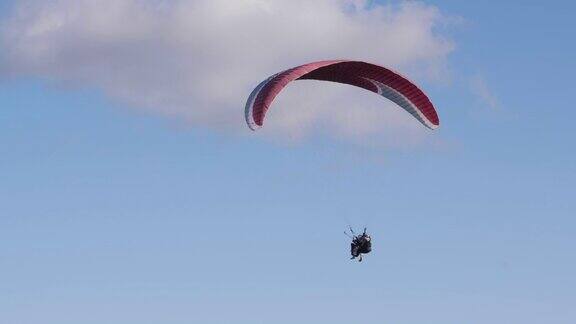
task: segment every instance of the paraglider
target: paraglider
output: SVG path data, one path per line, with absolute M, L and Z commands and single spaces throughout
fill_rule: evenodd
M 357 258 L 360 263 L 363 259 L 361 254 L 367 254 L 371 252 L 371 245 L 372 243 L 370 234 L 368 235 L 365 227 L 362 235 L 355 235 L 355 233 L 351 227 L 349 227 L 350 231 L 352 235 L 345 232 L 344 233 L 352 239 L 351 245 L 351 249 L 350 251 L 352 256 L 351 259 Z
M 335 82 L 355 86 L 383 96 L 405 110 L 424 126 L 432 130 L 438 128 L 440 124 L 439 118 L 434 106 L 428 97 L 417 85 L 398 73 L 388 68 L 361 61 L 339 60 L 331 60 L 308 63 L 274 74 L 260 83 L 251 93 L 246 103 L 245 110 L 245 119 L 249 128 L 254 131 L 263 126 L 266 114 L 278 94 L 290 83 L 297 80 L 311 80 Z M 350 249 L 351 259 L 357 259 L 361 262 L 364 254 L 370 253 L 372 249 L 372 240 L 365 227 L 362 234 L 357 236 L 350 227 L 351 235 L 345 232 L 352 240 Z
M 439 120 L 436 110 L 426 94 L 413 83 L 399 74 L 387 68 L 361 61 L 331 60 L 310 63 L 295 67 L 273 75 L 259 84 L 250 94 L 245 107 L 245 119 L 250 129 L 255 130 L 263 126 L 265 115 L 277 95 L 291 82 L 297 80 L 311 80 L 328 81 L 346 84 L 362 88 L 378 94 L 390 100 L 408 112 L 423 125 L 430 129 L 435 129 L 439 127 Z

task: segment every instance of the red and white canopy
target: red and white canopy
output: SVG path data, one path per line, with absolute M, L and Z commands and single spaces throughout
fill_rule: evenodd
M 248 126 L 253 130 L 262 127 L 266 113 L 275 98 L 287 84 L 295 80 L 301 80 L 305 79 L 336 82 L 356 86 L 379 94 L 392 101 L 407 111 L 428 128 L 435 129 L 439 126 L 439 119 L 436 111 L 426 94 L 413 83 L 399 74 L 389 69 L 372 64 L 359 61 L 331 60 L 310 63 L 295 67 L 273 75 L 259 84 L 251 93 L 245 107 L 245 116 Z

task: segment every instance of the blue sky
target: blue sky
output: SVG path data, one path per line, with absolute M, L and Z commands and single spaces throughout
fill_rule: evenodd
M 575 323 L 576 287 L 574 248 L 576 241 L 575 200 L 576 162 L 574 121 L 576 114 L 570 105 L 574 84 L 576 48 L 571 40 L 576 24 L 570 16 L 576 6 L 565 0 L 546 4 L 534 1 L 427 1 L 424 6 L 434 6 L 452 21 L 440 31 L 455 47 L 442 55 L 445 79 L 416 75 L 436 105 L 443 125 L 436 132 L 416 133 L 424 137 L 418 145 L 366 145 L 322 133 L 291 142 L 267 138 L 269 133 L 250 133 L 242 118 L 243 102 L 238 103 L 240 131 L 218 129 L 216 116 L 206 120 L 211 126 L 179 121 L 188 115 L 165 116 L 152 109 L 140 110 L 137 102 L 113 96 L 105 86 L 69 86 L 76 78 L 51 80 L 51 75 L 25 69 L 0 77 L 0 323 L 40 323 L 355 323 L 362 321 L 384 323 Z M 348 223 L 359 228 L 367 225 L 374 238 L 374 250 L 361 264 L 348 260 L 348 240 L 342 233 Z M 412 120 L 402 120 L 408 129 L 382 136 L 409 134 Z M 397 62 L 409 70 L 412 62 Z M 2 11 L 12 3 L 2 2 Z

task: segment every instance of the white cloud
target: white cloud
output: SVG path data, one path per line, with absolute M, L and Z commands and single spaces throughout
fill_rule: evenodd
M 394 67 L 408 72 L 413 78 L 434 80 L 446 78 L 446 59 L 455 45 L 435 30 L 449 20 L 435 7 L 416 2 L 405 2 L 395 5 L 369 5 L 365 0 L 194 0 L 19 0 L 14 13 L 3 22 L 1 34 L 2 50 L 0 69 L 6 75 L 43 78 L 57 83 L 97 87 L 109 96 L 135 107 L 181 119 L 193 126 L 204 126 L 220 130 L 247 131 L 243 118 L 244 103 L 253 87 L 270 74 L 289 67 L 315 60 L 342 58 L 357 59 Z M 358 139 L 370 136 L 405 138 L 415 141 L 423 134 L 422 127 L 406 114 L 377 96 L 369 96 L 359 89 L 303 81 L 295 83 L 280 95 L 269 115 L 265 131 L 281 136 L 301 137 L 318 128 L 330 136 Z

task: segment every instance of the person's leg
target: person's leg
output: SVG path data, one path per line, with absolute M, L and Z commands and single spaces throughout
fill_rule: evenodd
M 353 259 L 357 257 L 358 255 L 358 246 L 353 244 L 351 244 L 351 252 L 352 258 L 350 259 Z

